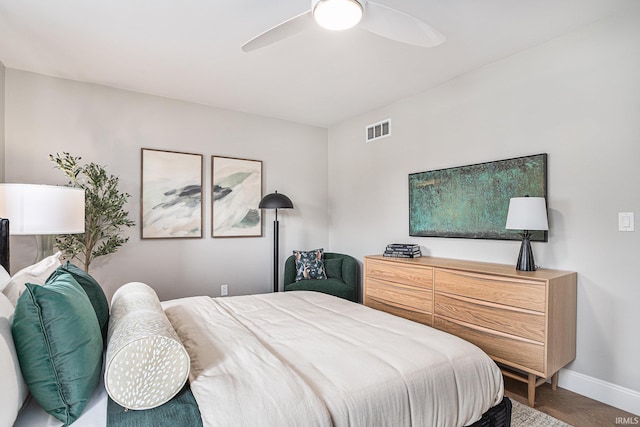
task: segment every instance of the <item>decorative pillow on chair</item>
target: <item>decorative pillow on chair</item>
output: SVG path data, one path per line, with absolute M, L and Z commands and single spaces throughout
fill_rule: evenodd
M 322 248 L 310 251 L 294 251 L 293 253 L 295 257 L 296 269 L 296 276 L 295 281 L 319 279 L 327 279 L 327 277 L 323 261 L 323 249 Z
M 35 264 L 24 268 L 14 275 L 6 286 L 3 292 L 15 307 L 20 296 L 24 291 L 26 282 L 39 285 L 43 285 L 49 277 L 61 264 L 60 260 L 61 252 L 55 254 L 47 257 Z
M 16 349 L 23 376 L 33 396 L 46 412 L 68 425 L 75 421 L 82 413 L 99 381 L 102 365 L 103 343 L 97 318 L 93 308 L 84 290 L 70 274 L 64 273 L 42 286 L 28 283 L 15 308 L 12 331 Z

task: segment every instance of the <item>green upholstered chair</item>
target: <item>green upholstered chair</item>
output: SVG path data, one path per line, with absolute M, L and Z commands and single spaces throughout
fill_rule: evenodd
M 358 302 L 358 263 L 353 257 L 344 254 L 325 252 L 323 259 L 327 276 L 327 280 L 307 280 L 295 281 L 296 274 L 295 261 L 294 255 L 289 256 L 285 262 L 284 277 L 284 291 L 304 290 L 311 291 L 316 291 L 329 294 L 355 302 Z

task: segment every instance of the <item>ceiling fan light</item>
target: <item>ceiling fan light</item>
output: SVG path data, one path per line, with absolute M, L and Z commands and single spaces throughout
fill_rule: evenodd
M 362 5 L 357 0 L 319 0 L 313 9 L 313 16 L 317 23 L 324 28 L 337 31 L 351 28 L 359 23 L 362 17 L 363 11 Z

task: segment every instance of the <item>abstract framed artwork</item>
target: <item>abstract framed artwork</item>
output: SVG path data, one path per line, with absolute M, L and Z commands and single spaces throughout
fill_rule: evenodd
M 203 155 L 189 153 L 142 148 L 141 160 L 141 239 L 189 238 L 203 238 L 203 205 L 202 201 L 203 175 Z
M 534 155 L 471 165 L 409 174 L 409 236 L 430 237 L 443 237 L 508 240 L 521 240 L 520 231 L 505 229 L 510 198 L 527 196 L 547 198 L 547 154 Z M 547 242 L 548 236 L 547 231 L 534 231 L 531 240 Z
M 211 156 L 212 186 L 212 237 L 216 238 L 239 237 L 262 237 L 262 215 L 258 206 L 262 197 L 262 161 L 218 156 Z

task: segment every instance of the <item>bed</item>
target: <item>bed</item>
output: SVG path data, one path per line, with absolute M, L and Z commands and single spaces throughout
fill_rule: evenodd
M 510 404 L 504 396 L 501 372 L 490 358 L 474 345 L 441 331 L 335 297 L 315 292 L 297 291 L 293 292 L 218 298 L 192 297 L 163 302 L 162 307 L 190 358 L 189 385 L 198 405 L 204 426 L 383 426 L 510 426 Z M 73 426 L 106 426 L 107 393 L 101 382 L 81 416 Z M 30 401 L 21 412 L 16 422 L 17 426 L 62 425 L 44 412 L 35 401 Z

